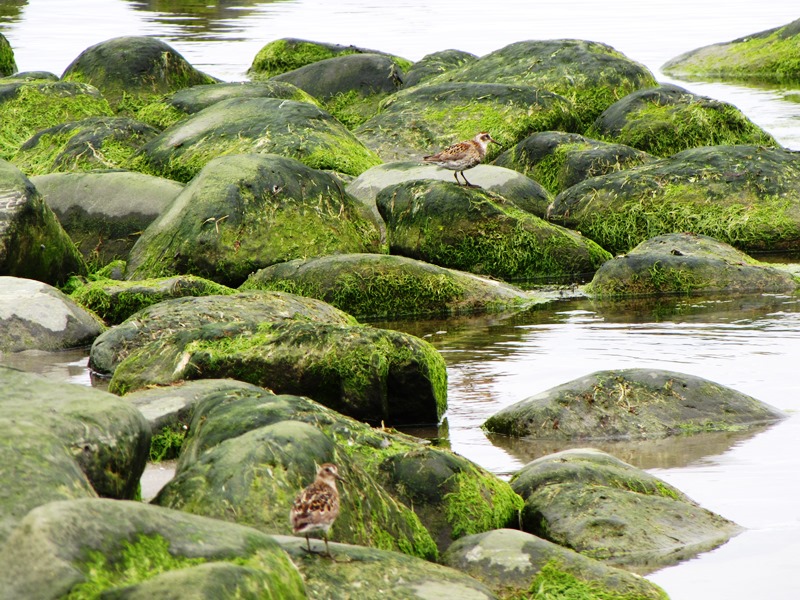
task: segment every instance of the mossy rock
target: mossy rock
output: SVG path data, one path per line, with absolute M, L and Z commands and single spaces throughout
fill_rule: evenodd
M 533 134 L 504 152 L 493 161 L 493 165 L 515 170 L 538 182 L 548 191 L 554 195 L 586 179 L 615 172 L 657 160 L 654 156 L 623 144 L 610 143 L 588 138 L 578 134 L 550 131 Z M 534 213 L 541 217 L 546 217 L 547 210 Z
M 314 480 L 319 465 L 328 462 L 337 462 L 341 474 L 347 482 L 338 485 L 342 504 L 339 517 L 329 533 L 331 539 L 389 550 L 399 551 L 429 559 L 436 558 L 436 549 L 413 511 L 393 499 L 379 485 L 344 454 L 338 451 L 336 445 L 319 429 L 311 425 L 294 421 L 286 421 L 258 428 L 228 439 L 206 451 L 194 461 L 182 463 L 175 476 L 159 493 L 153 502 L 158 505 L 251 526 L 268 533 L 291 534 L 288 514 L 297 493 Z
M 5 36 L 0 33 L 0 76 L 4 77 L 9 76 L 17 72 L 17 67 L 13 49 Z
M 266 390 L 232 381 L 209 384 L 206 392 L 192 387 L 192 394 L 203 394 L 196 402 L 187 440 L 183 447 L 178 466 L 179 470 L 200 460 L 212 449 L 230 439 L 261 428 L 287 422 L 300 422 L 319 429 L 336 444 L 337 457 L 345 456 L 365 472 L 398 502 L 412 507 L 424 525 L 443 549 L 455 536 L 491 529 L 499 523 L 516 522 L 520 501 L 503 481 L 463 458 L 442 449 L 430 447 L 427 443 L 384 427 L 373 428 L 337 413 L 307 398 L 288 395 L 276 395 Z M 346 490 L 352 492 L 354 486 L 348 484 Z M 169 389 L 164 389 L 161 394 L 170 394 Z
M 775 422 L 785 417 L 782 412 L 752 397 L 716 383 L 692 375 L 656 369 L 623 369 L 596 372 L 550 389 L 502 409 L 485 422 L 484 428 L 490 432 L 519 437 L 559 440 L 596 439 L 629 439 L 652 438 L 715 431 L 736 431 Z
M 144 469 L 150 442 L 150 428 L 140 413 L 126 402 L 106 392 L 80 385 L 57 382 L 2 366 L 0 370 L 0 383 L 4 391 L 0 405 L 4 418 L 34 424 L 58 437 L 99 495 L 113 498 L 130 499 L 137 493 L 141 474 Z M 10 492 L 16 484 L 11 483 L 4 488 Z
M 354 130 L 358 138 L 386 161 L 417 159 L 440 150 L 454 143 L 472 138 L 479 132 L 488 131 L 500 144 L 507 145 L 516 143 L 533 132 L 553 129 L 577 131 L 580 126 L 573 105 L 563 97 L 545 90 L 525 85 L 493 83 L 456 82 L 422 85 L 399 91 L 382 103 L 378 114 Z M 487 162 L 501 151 L 493 145 L 487 150 Z
M 369 327 L 287 321 L 265 322 L 255 325 L 219 323 L 192 330 L 187 329 L 168 335 L 164 335 L 132 352 L 117 367 L 109 384 L 109 392 L 122 393 L 152 385 L 166 385 L 180 380 L 229 377 L 267 387 L 279 393 L 306 395 L 344 414 L 373 423 L 406 424 L 437 424 L 446 410 L 446 370 L 443 358 L 425 341 L 405 333 Z
M 218 158 L 209 163 L 160 216 L 144 232 L 131 250 L 128 266 L 129 277 L 141 279 L 182 274 L 194 274 L 233 287 L 240 285 L 252 272 L 273 264 L 302 257 L 341 253 L 380 251 L 380 230 L 376 219 L 369 210 L 346 193 L 338 179 L 326 173 L 310 168 L 296 160 L 275 155 L 246 154 Z
M 102 171 L 67 173 L 57 173 L 31 177 L 31 181 L 55 214 L 67 233 L 78 248 L 85 261 L 95 268 L 107 265 L 120 258 L 126 259 L 135 242 L 141 234 L 183 189 L 183 185 L 173 181 L 129 171 L 110 170 Z
M 470 183 L 485 190 L 499 195 L 510 201 L 520 209 L 543 218 L 553 198 L 549 192 L 535 181 L 514 170 L 490 165 L 479 165 L 468 171 Z M 454 178 L 454 172 L 433 165 L 408 161 L 382 164 L 371 168 L 347 184 L 346 190 L 380 216 L 377 210 L 376 197 L 381 190 L 392 185 L 410 181 L 423 179 L 452 182 Z
M 0 78 L 0 84 L 13 83 L 48 82 L 57 82 L 60 78 L 54 73 L 47 71 L 27 71 L 25 72 L 15 72 L 14 74 Z
M 0 276 L 0 352 L 19 352 L 29 350 L 55 351 L 85 346 L 91 343 L 104 329 L 103 324 L 92 314 L 86 311 L 59 290 L 47 284 L 29 279 Z
M 412 315 L 445 315 L 482 311 L 494 311 L 535 302 L 535 297 L 514 287 L 470 274 L 440 267 L 405 257 L 373 254 L 343 254 L 307 259 L 297 259 L 265 268 L 252 274 L 239 289 L 261 289 L 283 291 L 320 299 L 358 318 L 393 318 Z
M 781 292 L 794 292 L 798 287 L 798 282 L 787 272 L 757 261 L 739 250 L 706 236 L 682 233 L 661 235 L 641 243 L 627 254 L 613 259 L 601 266 L 586 291 L 593 296 L 618 296 L 622 295 L 724 292 L 728 293 Z
M 567 590 L 577 598 L 596 598 L 606 600 L 668 600 L 667 594 L 659 587 L 638 575 L 612 567 L 563 547 L 525 532 L 509 529 L 500 529 L 461 538 L 452 544 L 442 557 L 444 564 L 472 576 L 486 584 L 502 598 L 537 598 L 541 590 Z
M 381 162 L 377 155 L 370 151 L 330 114 L 309 103 L 273 98 L 233 98 L 215 103 L 168 128 L 144 146 L 135 169 L 186 182 L 196 176 L 203 167 L 215 158 L 226 155 L 250 153 L 268 154 L 273 153 L 299 160 L 311 168 L 332 170 L 355 175 Z
M 584 181 L 567 189 L 556 197 L 551 214 L 552 220 L 577 230 L 615 254 L 628 252 L 639 243 L 657 235 L 682 231 L 706 235 L 747 252 L 793 250 L 800 248 L 800 165 L 795 154 L 785 150 L 755 146 L 714 146 L 686 150 L 666 159 Z
M 385 54 L 374 50 L 362 48 L 351 45 L 342 45 L 291 38 L 282 38 L 271 42 L 264 46 L 256 55 L 247 75 L 252 79 L 258 81 L 271 78 L 283 73 L 288 72 L 319 61 L 339 56 L 355 54 Z M 404 59 L 397 57 L 391 57 L 404 68 L 411 64 Z
M 234 294 L 235 290 L 198 277 L 188 275 L 148 280 L 120 281 L 105 279 L 91 281 L 71 293 L 71 298 L 80 305 L 92 311 L 104 320 L 107 324 L 114 325 L 121 323 L 133 314 L 154 304 L 173 298 Z
M 323 302 L 280 292 L 262 292 L 251 291 L 228 295 L 188 297 L 165 300 L 135 313 L 120 325 L 113 327 L 97 338 L 92 346 L 89 367 L 102 374 L 112 374 L 117 365 L 131 353 L 168 332 L 174 332 L 182 328 L 193 330 L 217 323 L 241 323 L 254 326 L 262 322 L 277 322 L 284 319 L 300 319 L 304 321 L 355 324 L 354 318 Z
M 522 515 L 523 530 L 609 564 L 649 571 L 675 563 L 722 544 L 742 529 L 738 525 L 698 505 L 669 484 L 606 453 L 590 449 L 572 449 L 544 456 L 529 463 L 512 477 L 511 487 L 526 500 Z
M 533 86 L 562 96 L 574 105 L 575 113 L 585 128 L 604 110 L 616 101 L 637 90 L 657 86 L 656 79 L 647 68 L 607 45 L 595 42 L 571 39 L 519 41 L 486 55 L 455 70 L 449 70 L 428 83 L 436 83 L 440 81 L 500 83 L 521 86 Z M 561 129 L 557 126 L 538 130 Z M 564 131 L 578 131 L 578 129 L 567 129 Z
M 60 81 L 54 82 L 38 81 L 8 83 L 0 85 L 0 121 L 3 125 L 0 134 L 0 159 L 12 160 L 19 149 L 28 139 L 39 131 L 59 124 L 95 116 L 111 116 L 111 109 L 107 101 L 94 86 L 83 83 Z
M 779 146 L 773 137 L 750 120 L 734 105 L 695 94 L 681 87 L 669 83 L 655 88 L 637 91 L 616 102 L 603 112 L 586 132 L 587 136 L 607 141 L 625 144 L 656 156 L 667 157 L 689 148 L 705 146 L 744 145 Z
M 152 98 L 194 85 L 215 83 L 213 78 L 197 70 L 179 53 L 163 41 L 148 36 L 124 36 L 110 39 L 87 48 L 68 66 L 62 75 L 62 80 L 87 83 L 97 87 L 118 111 L 123 103 L 135 106 L 148 103 Z
M 329 545 L 336 560 L 331 561 L 319 556 L 311 557 L 305 550 L 305 539 L 276 535 L 272 536 L 291 557 L 302 574 L 309 597 L 336 600 L 373 600 L 377 596 L 382 599 L 393 600 L 455 598 L 474 600 L 488 600 L 496 598 L 490 589 L 475 579 L 454 569 L 410 556 L 378 549 L 334 543 Z
M 454 69 L 461 67 L 476 60 L 477 56 L 471 53 L 454 49 L 443 50 L 426 55 L 421 59 L 413 64 L 407 71 L 403 79 L 403 84 L 406 88 L 414 86 Z
M 788 24 L 723 43 L 702 47 L 680 55 L 668 61 L 662 68 L 663 73 L 675 78 L 694 80 L 699 79 L 741 82 L 747 84 L 763 84 L 796 87 L 800 82 L 800 60 L 798 60 L 797 48 L 800 37 L 800 19 Z
M 136 112 L 136 118 L 148 123 L 162 130 L 189 116 L 198 112 L 218 102 L 235 98 L 277 98 L 309 103 L 319 106 L 319 102 L 309 94 L 289 83 L 269 80 L 264 82 L 244 82 L 205 84 L 182 89 L 143 107 Z
M 509 280 L 534 279 L 577 279 L 594 271 L 611 256 L 600 247 L 576 233 L 552 224 L 521 210 L 501 196 L 477 189 L 468 188 L 451 183 L 427 181 L 412 181 L 384 188 L 377 196 L 377 205 L 387 225 L 390 252 L 442 266 Z
M 0 194 L 3 198 L 3 206 L 0 212 L 0 274 L 32 279 L 55 285 L 64 283 L 71 274 L 86 274 L 86 266 L 80 254 L 52 211 L 28 178 L 12 164 L 0 159 Z
M 41 130 L 23 144 L 13 158 L 13 163 L 30 176 L 51 173 L 89 171 L 97 169 L 124 168 L 143 145 L 159 133 L 155 128 L 135 120 L 123 117 L 92 117 L 85 119 L 61 124 Z
M 265 598 L 306 599 L 303 581 L 295 566 L 278 544 L 267 535 L 250 528 L 135 502 L 89 499 L 49 503 L 31 511 L 12 536 L 1 555 L 4 567 L 0 575 L 0 586 L 9 600 L 79 598 Z

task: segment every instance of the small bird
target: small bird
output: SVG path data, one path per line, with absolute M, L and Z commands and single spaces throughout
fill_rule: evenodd
M 294 534 L 300 533 L 306 536 L 308 553 L 312 552 L 308 533 L 319 530 L 323 532 L 327 556 L 331 556 L 328 546 L 327 534 L 331 526 L 339 514 L 340 506 L 339 495 L 336 485 L 336 479 L 346 483 L 345 479 L 338 474 L 338 467 L 331 463 L 326 463 L 320 466 L 315 481 L 298 494 L 290 512 L 290 520 Z
M 485 157 L 487 147 L 490 142 L 501 145 L 486 132 L 481 132 L 472 139 L 454 144 L 435 154 L 423 157 L 423 162 L 433 164 L 446 169 L 454 171 L 454 176 L 458 184 L 462 185 L 458 178 L 458 172 L 463 176 L 466 186 L 475 187 L 465 178 L 464 171 L 474 167 L 481 163 Z

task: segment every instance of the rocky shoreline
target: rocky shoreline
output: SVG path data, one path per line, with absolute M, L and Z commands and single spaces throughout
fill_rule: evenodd
M 116 38 L 87 49 L 62 74 L 16 73 L 12 49 L 0 35 L 0 353 L 92 346 L 89 366 L 110 379 L 109 392 L 62 384 L 0 366 L 4 469 L 0 477 L 0 587 L 8 598 L 271 597 L 289 598 L 536 597 L 537 590 L 559 586 L 582 598 L 657 599 L 667 594 L 640 575 L 721 544 L 741 529 L 653 476 L 591 447 L 538 457 L 506 481 L 456 454 L 394 428 L 439 423 L 447 409 L 447 372 L 440 354 L 423 339 L 366 324 L 370 319 L 516 310 L 553 299 L 535 283 L 583 284 L 580 293 L 602 298 L 666 294 L 796 292 L 800 279 L 745 253 L 800 250 L 800 159 L 730 105 L 658 82 L 646 68 L 606 45 L 582 40 L 520 41 L 482 57 L 448 49 L 413 62 L 375 50 L 292 39 L 268 43 L 253 60 L 248 82 L 223 83 L 197 70 L 170 46 L 152 38 Z M 641 439 L 764 426 L 786 416 L 756 399 L 682 373 L 636 370 L 594 373 L 509 407 L 486 422 L 486 431 L 544 440 Z M 332 530 L 333 559 L 305 552 L 302 537 L 291 537 L 288 515 L 293 497 L 329 461 L 346 477 L 340 515 Z M 421 156 L 486 130 L 501 143 L 469 175 L 475 188 L 454 184 L 451 173 L 420 162 Z M 150 457 L 177 457 L 176 473 L 149 504 L 140 501 L 140 477 Z M 722 46 L 755 55 L 759 39 L 772 53 L 799 30 L 797 23 Z M 677 74 L 705 72 L 681 57 L 670 63 Z M 786 66 L 779 81 L 800 81 Z

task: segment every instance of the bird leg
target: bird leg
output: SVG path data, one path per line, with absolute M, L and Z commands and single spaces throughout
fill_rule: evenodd
M 463 178 L 466 185 L 466 186 L 471 187 L 476 187 L 467 180 L 463 171 L 461 173 L 462 178 Z
M 328 557 L 332 558 L 332 556 L 329 549 L 328 544 L 327 534 L 323 534 L 323 536 L 325 543 L 326 549 L 326 553 Z
M 462 185 L 459 179 L 458 178 L 458 171 L 454 171 L 454 177 L 458 185 Z

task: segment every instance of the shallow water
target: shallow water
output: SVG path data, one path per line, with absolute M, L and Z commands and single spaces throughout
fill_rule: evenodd
M 700 503 L 747 528 L 723 547 L 648 576 L 677 600 L 766 598 L 784 600 L 800 598 L 800 583 L 794 575 L 800 564 L 800 451 L 800 389 L 794 376 L 800 351 L 800 308 L 797 298 L 773 295 L 741 298 L 685 298 L 607 303 L 573 299 L 519 313 L 429 321 L 383 323 L 425 337 L 441 351 L 448 364 L 450 406 L 445 427 L 418 433 L 441 437 L 453 450 L 504 476 L 534 458 L 563 447 L 484 435 L 479 425 L 496 410 L 553 386 L 597 370 L 630 367 L 655 367 L 695 374 L 752 395 L 790 413 L 785 422 L 753 432 L 714 434 L 639 443 L 593 444 L 667 480 Z M 797 18 L 796 6 L 784 0 L 737 0 L 607 1 L 509 1 L 491 4 L 466 0 L 372 2 L 364 0 L 233 1 L 203 4 L 181 15 L 157 10 L 172 3 L 113 0 L 19 0 L 0 3 L 0 29 L 13 45 L 20 70 L 46 70 L 59 74 L 89 45 L 120 35 L 155 35 L 171 44 L 197 67 L 224 80 L 242 80 L 257 51 L 270 40 L 289 36 L 376 48 L 416 60 L 433 51 L 456 48 L 482 54 L 523 39 L 582 38 L 606 43 L 649 67 L 661 81 L 671 81 L 658 72 L 663 62 L 685 51 L 785 24 Z M 800 149 L 800 101 L 785 90 L 759 90 L 716 83 L 676 82 L 695 92 L 733 103 L 790 149 Z M 86 350 L 59 353 L 0 354 L 0 362 L 64 381 L 92 385 L 86 366 Z M 156 468 L 151 475 L 156 488 L 166 473 Z

